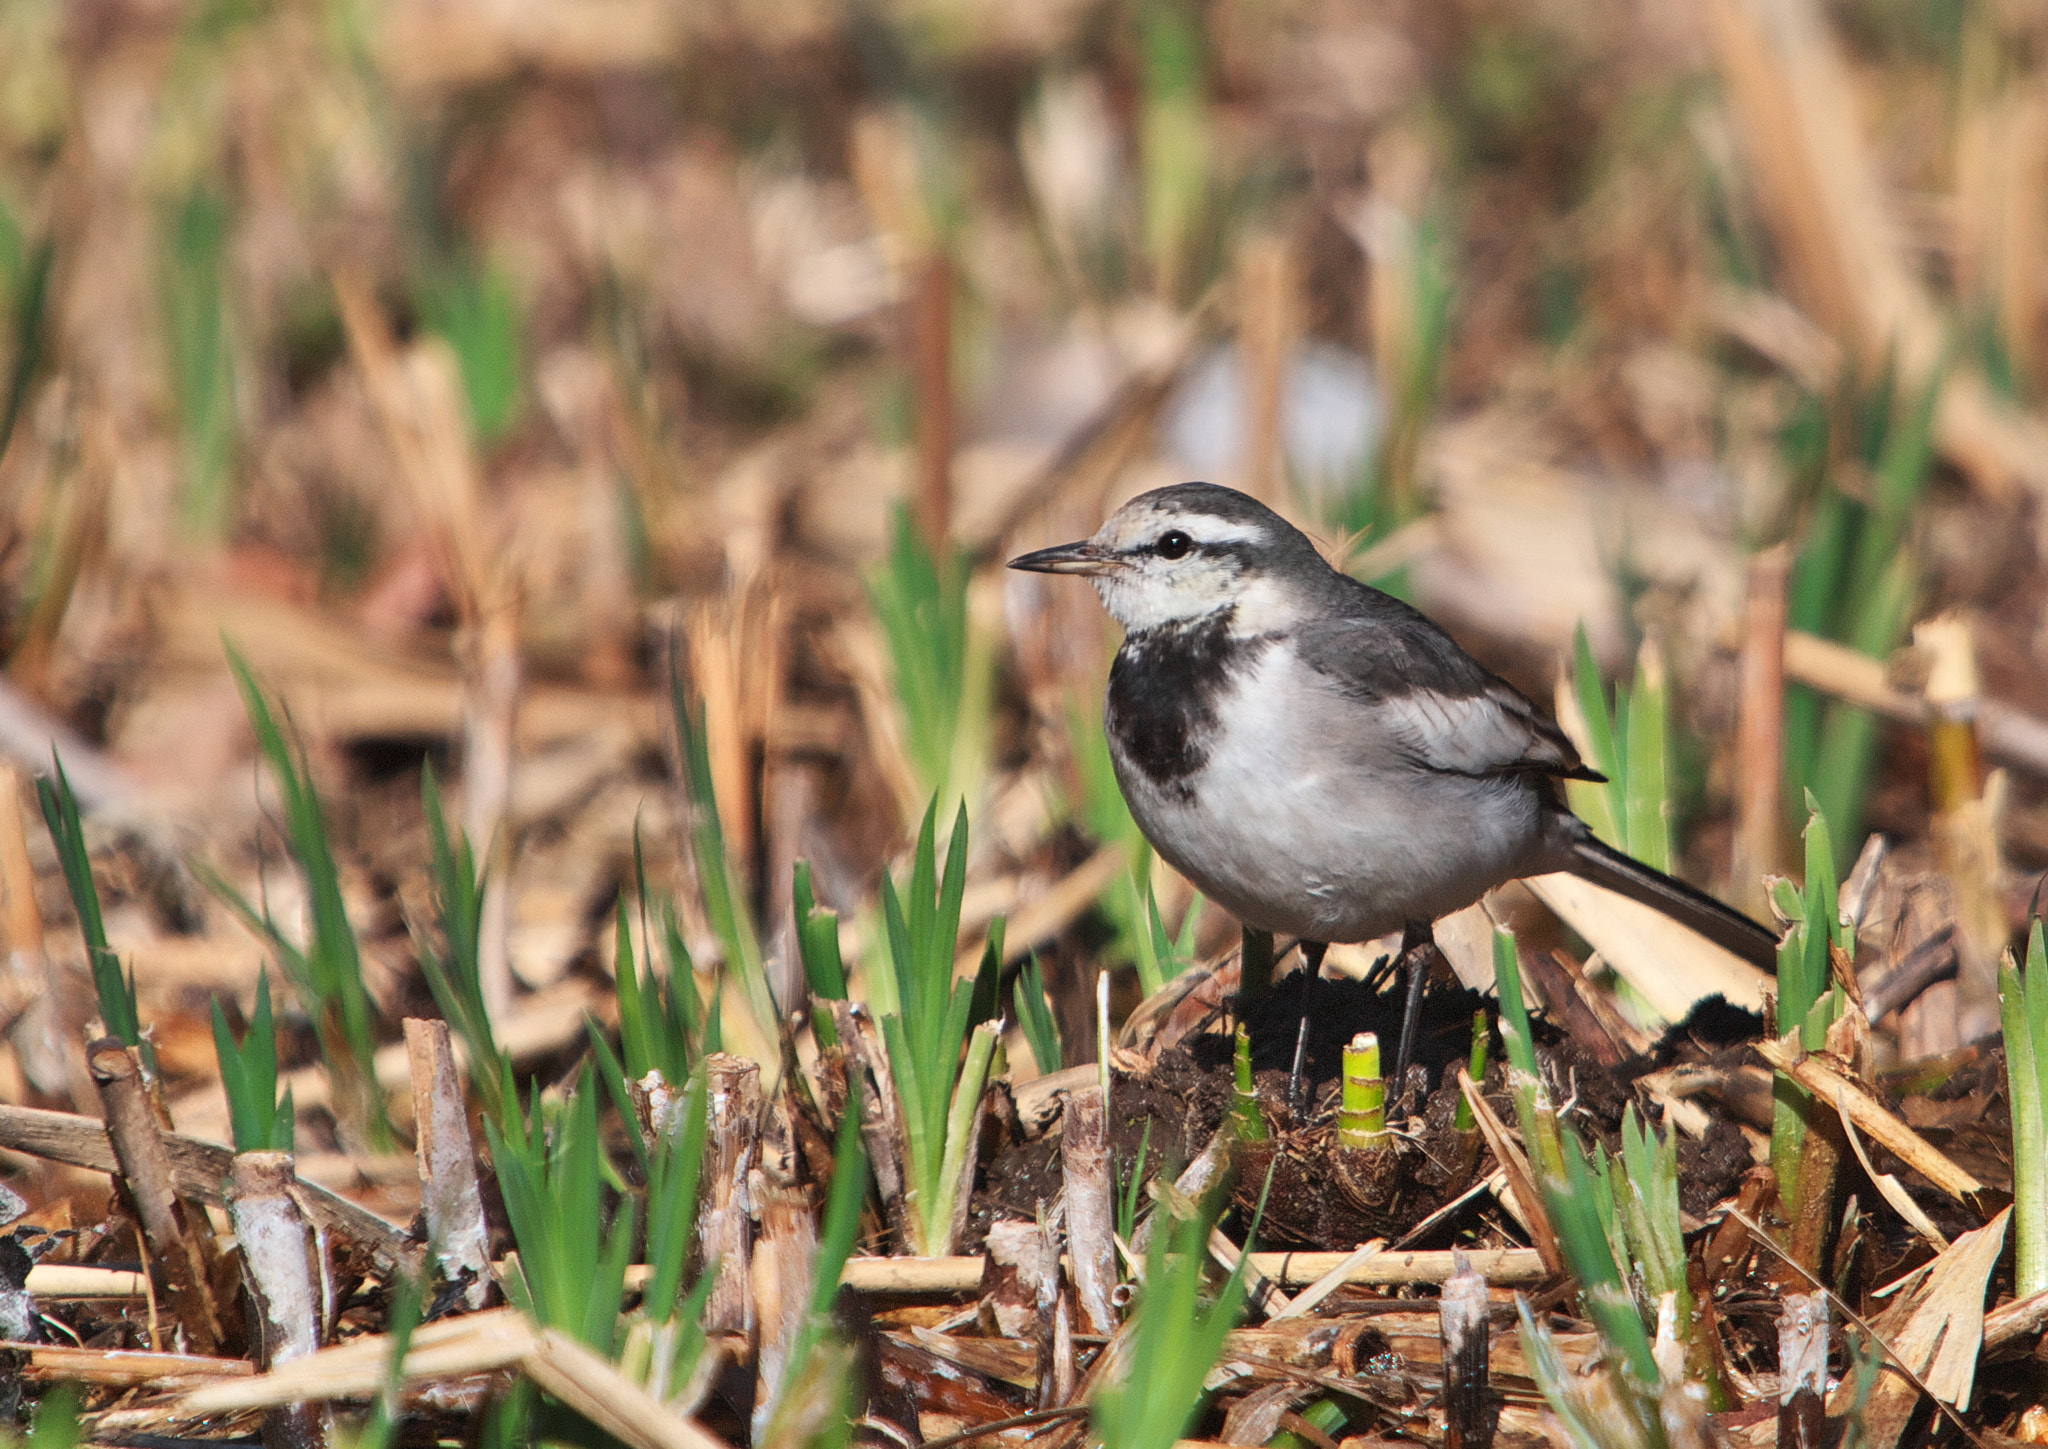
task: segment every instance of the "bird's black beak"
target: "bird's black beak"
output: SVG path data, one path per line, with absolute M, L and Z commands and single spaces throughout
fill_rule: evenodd
M 1114 554 L 1086 540 L 1043 549 L 1009 560 L 1008 568 L 1043 573 L 1093 575 L 1102 573 L 1115 566 L 1119 561 Z

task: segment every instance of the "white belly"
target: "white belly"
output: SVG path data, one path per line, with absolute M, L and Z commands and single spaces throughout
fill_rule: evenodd
M 1302 684 L 1291 649 L 1273 649 L 1218 712 L 1232 727 L 1216 732 L 1190 792 L 1160 786 L 1114 749 L 1118 776 L 1133 815 L 1160 854 L 1209 896 L 1245 922 L 1262 929 L 1325 942 L 1365 941 L 1467 906 L 1493 887 L 1535 868 L 1542 804 L 1535 782 L 1519 774 L 1480 779 L 1424 771 L 1399 759 L 1371 727 L 1369 708 Z

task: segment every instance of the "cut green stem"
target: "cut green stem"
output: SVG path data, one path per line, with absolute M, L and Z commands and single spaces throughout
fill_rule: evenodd
M 1379 1044 L 1376 1034 L 1367 1032 L 1356 1034 L 1342 1052 L 1343 1071 L 1338 1132 L 1340 1148 L 1369 1149 L 1385 1145 L 1386 1131 L 1385 1109 L 1386 1085 L 1382 1077 Z

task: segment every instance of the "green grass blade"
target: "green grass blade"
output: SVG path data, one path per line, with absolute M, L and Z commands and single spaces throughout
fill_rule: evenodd
M 1052 1008 L 1045 987 L 1042 969 L 1034 953 L 1019 972 L 1013 986 L 1012 999 L 1020 1027 L 1032 1052 L 1035 1064 L 1041 1074 L 1050 1074 L 1064 1068 L 1063 1053 Z

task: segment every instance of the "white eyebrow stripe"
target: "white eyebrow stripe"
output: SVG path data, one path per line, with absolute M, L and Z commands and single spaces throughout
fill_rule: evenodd
M 1260 542 L 1266 537 L 1265 532 L 1255 525 L 1221 519 L 1205 515 L 1185 517 L 1181 522 L 1189 534 L 1200 544 L 1255 543 Z

